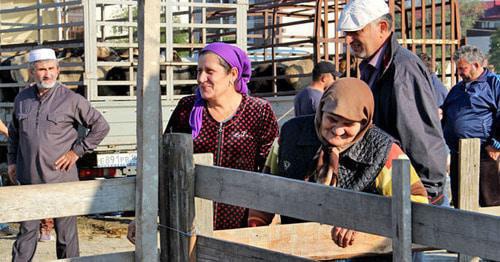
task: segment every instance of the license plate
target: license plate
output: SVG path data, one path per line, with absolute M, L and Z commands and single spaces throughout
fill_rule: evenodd
M 99 168 L 114 167 L 123 167 L 136 166 L 137 164 L 137 153 L 133 152 L 135 153 L 126 153 L 104 154 L 98 154 L 97 157 L 97 167 Z

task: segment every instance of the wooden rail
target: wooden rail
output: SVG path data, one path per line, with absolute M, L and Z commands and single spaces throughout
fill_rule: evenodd
M 174 251 L 179 261 L 186 261 L 196 256 L 200 257 L 200 251 L 194 252 L 193 243 L 196 239 L 196 227 L 193 213 L 195 208 L 190 199 L 191 195 L 219 202 L 271 212 L 325 224 L 340 226 L 392 238 L 398 234 L 394 228 L 406 227 L 411 234 L 411 242 L 422 245 L 458 252 L 489 259 L 500 259 L 500 239 L 496 236 L 500 235 L 500 218 L 471 212 L 415 203 L 411 203 L 411 220 L 404 219 L 409 215 L 404 207 L 393 210 L 400 210 L 398 214 L 391 213 L 391 206 L 402 204 L 391 203 L 391 199 L 376 195 L 350 191 L 294 180 L 252 172 L 219 167 L 198 165 L 194 168 L 184 161 L 178 161 L 177 158 L 188 159 L 185 152 L 192 150 L 192 141 L 188 135 L 170 134 L 164 140 L 172 144 L 164 148 L 165 155 L 175 159 L 169 159 L 168 163 L 183 163 L 182 165 L 168 166 L 174 170 L 167 171 L 176 182 L 169 184 L 170 205 L 181 205 L 185 209 L 180 212 L 170 212 L 170 221 L 166 226 L 175 232 L 175 237 L 185 242 L 180 246 L 170 247 L 169 252 Z M 407 261 L 409 252 L 400 252 L 395 261 Z M 404 189 L 394 183 L 393 191 L 408 191 L 409 188 Z M 398 240 L 393 250 L 402 250 L 399 245 L 405 245 L 404 237 L 401 244 Z M 399 216 L 403 219 L 397 219 L 399 226 L 394 226 L 393 216 Z M 184 188 L 182 190 L 171 188 L 176 186 Z M 405 169 L 403 164 L 399 170 Z M 196 176 L 191 178 L 181 176 Z M 162 249 L 168 248 L 162 244 Z M 220 254 L 222 260 L 224 254 Z
M 372 253 L 383 253 L 393 250 L 399 250 L 397 261 L 406 261 L 409 249 L 404 239 L 410 237 L 412 243 L 494 260 L 500 260 L 500 217 L 467 211 L 415 203 L 411 203 L 411 209 L 405 208 L 404 197 L 391 198 L 339 189 L 326 186 L 246 171 L 203 165 L 195 165 L 196 162 L 210 163 L 211 155 L 192 157 L 192 141 L 189 135 L 169 134 L 163 139 L 167 143 L 163 148 L 166 164 L 161 169 L 168 185 L 159 191 L 166 193 L 160 205 L 161 218 L 160 223 L 165 230 L 159 231 L 162 237 L 161 250 L 167 254 L 162 260 L 171 259 L 178 261 L 202 261 L 228 259 L 245 261 L 266 260 L 306 261 L 293 255 L 305 255 L 298 249 L 282 241 L 293 236 L 300 240 L 315 239 L 320 243 L 327 243 L 330 224 L 393 238 L 399 228 L 408 228 L 399 232 L 399 240 L 392 243 L 381 237 L 361 234 L 360 238 L 372 243 L 371 247 L 379 247 Z M 135 188 L 135 178 L 116 179 L 0 188 L 0 201 L 2 208 L 0 223 L 44 218 L 130 210 L 134 210 Z M 212 203 L 204 199 L 257 209 L 321 223 L 322 225 L 312 223 L 217 231 L 212 231 Z M 325 253 L 330 247 L 321 249 L 321 244 L 315 255 L 308 259 L 343 258 L 367 253 L 362 249 L 332 249 L 334 253 Z M 66 261 L 108 261 L 115 258 L 121 261 L 133 261 L 134 251 L 100 256 L 76 258 Z M 405 162 L 395 162 L 395 168 L 407 173 Z M 395 175 L 393 187 L 395 193 L 399 190 Z M 274 239 L 274 244 L 281 243 L 278 247 L 269 246 L 269 239 Z M 151 228 L 147 234 L 155 233 L 157 228 Z M 233 243 L 244 238 L 248 239 L 243 243 Z M 402 196 L 409 190 L 405 187 Z M 262 244 L 254 244 L 260 240 Z

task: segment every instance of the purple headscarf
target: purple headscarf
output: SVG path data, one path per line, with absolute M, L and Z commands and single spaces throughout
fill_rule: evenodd
M 251 63 L 246 53 L 238 47 L 228 44 L 220 42 L 216 42 L 208 45 L 202 49 L 201 53 L 208 51 L 216 54 L 227 62 L 230 66 L 238 69 L 238 77 L 235 83 L 236 91 L 242 94 L 247 94 L 248 92 L 247 83 L 249 82 L 251 75 Z M 198 136 L 202 126 L 202 120 L 203 110 L 206 104 L 201 95 L 199 88 L 195 90 L 196 95 L 196 99 L 190 115 L 189 123 L 191 127 L 193 140 Z

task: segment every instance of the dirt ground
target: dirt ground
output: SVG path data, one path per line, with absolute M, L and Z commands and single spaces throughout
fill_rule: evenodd
M 85 256 L 102 254 L 129 251 L 133 251 L 134 247 L 126 238 L 128 224 L 134 217 L 101 217 L 97 218 L 85 217 L 78 217 L 78 226 L 80 250 L 81 256 Z M 52 233 L 54 240 L 46 242 L 38 242 L 37 250 L 33 261 L 50 261 L 56 259 L 55 246 L 55 232 Z M 0 261 L 3 262 L 11 261 L 11 253 L 12 245 L 15 240 L 15 235 L 13 236 L 0 236 Z M 18 225 L 14 223 L 11 226 L 17 233 Z
M 134 247 L 126 238 L 128 224 L 134 217 L 78 217 L 79 242 L 81 256 L 86 256 L 120 252 L 129 251 L 133 251 Z M 48 242 L 38 242 L 37 250 L 33 262 L 51 261 L 56 259 L 55 246 L 55 240 Z M 452 254 L 442 251 L 427 251 L 424 255 L 424 262 L 447 262 L 456 261 L 456 254 Z M 0 237 L 0 262 L 7 262 L 11 261 L 11 251 L 12 245 L 15 240 L 15 236 Z M 17 232 L 18 225 L 13 223 L 11 227 Z M 55 237 L 55 232 L 52 232 L 53 240 Z

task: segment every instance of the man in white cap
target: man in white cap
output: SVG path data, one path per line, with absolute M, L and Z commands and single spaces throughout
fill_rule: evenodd
M 30 52 L 29 57 L 29 69 L 30 75 L 35 82 L 20 92 L 15 99 L 12 120 L 9 126 L 8 155 L 8 172 L 9 178 L 12 182 L 23 185 L 78 181 L 77 169 L 75 164 L 78 159 L 95 148 L 108 133 L 109 127 L 103 116 L 83 97 L 75 93 L 57 81 L 59 66 L 54 51 L 50 49 L 37 49 Z M 56 248 L 57 258 L 60 259 L 79 256 L 78 236 L 76 222 L 76 217 L 54 218 L 57 237 Z M 36 251 L 40 220 L 20 222 L 20 231 L 13 246 L 12 257 L 13 261 L 31 261 Z M 78 124 L 90 129 L 85 137 L 79 139 L 77 129 Z
M 413 165 L 419 174 L 428 193 L 430 202 L 434 204 L 442 204 L 448 201 L 443 194 L 446 172 L 446 152 L 444 140 L 438 115 L 438 109 L 434 97 L 431 76 L 423 62 L 414 54 L 399 45 L 395 35 L 392 31 L 392 18 L 388 6 L 384 0 L 352 0 L 344 8 L 338 22 L 338 29 L 345 33 L 346 41 L 350 46 L 355 56 L 364 59 L 360 65 L 361 77 L 371 88 L 375 99 L 375 110 L 374 123 L 401 142 L 402 148 L 408 155 Z

